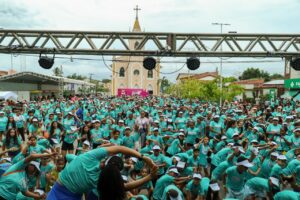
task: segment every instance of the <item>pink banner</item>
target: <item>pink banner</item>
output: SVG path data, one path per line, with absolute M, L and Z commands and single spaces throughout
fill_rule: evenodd
M 122 89 L 118 89 L 118 96 L 130 96 L 137 95 L 142 97 L 146 97 L 148 96 L 148 92 L 146 90 L 142 89 L 125 88 L 124 88 Z

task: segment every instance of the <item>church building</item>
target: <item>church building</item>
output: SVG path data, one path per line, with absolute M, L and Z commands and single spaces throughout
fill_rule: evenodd
M 117 95 L 119 89 L 142 89 L 150 94 L 155 95 L 159 95 L 160 85 L 159 79 L 160 77 L 160 65 L 158 62 L 155 69 L 150 71 L 146 70 L 143 66 L 143 62 L 144 58 L 143 56 L 120 56 L 113 58 L 112 69 L 112 95 Z M 136 12 L 136 17 L 133 28 L 132 32 L 141 32 L 141 28 L 139 22 L 138 15 L 139 7 L 135 8 Z M 140 41 L 132 39 L 128 41 L 130 49 L 134 49 L 138 46 Z

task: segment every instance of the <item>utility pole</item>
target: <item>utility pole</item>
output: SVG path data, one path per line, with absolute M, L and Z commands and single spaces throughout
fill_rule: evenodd
M 223 89 L 223 85 L 222 70 L 222 57 L 220 57 L 220 107 L 222 107 L 222 99 Z M 212 23 L 212 25 L 215 25 L 220 26 L 221 35 L 223 32 L 223 26 L 229 26 L 232 24 L 224 23 Z M 220 47 L 221 53 L 222 51 L 222 43 Z
M 90 79 L 89 77 L 90 82 L 89 80 L 90 84 L 92 80 L 92 76 L 95 75 L 93 73 L 89 73 Z M 92 87 L 91 85 L 90 88 L 90 92 L 91 94 Z M 95 92 L 96 92 L 96 91 L 95 90 Z

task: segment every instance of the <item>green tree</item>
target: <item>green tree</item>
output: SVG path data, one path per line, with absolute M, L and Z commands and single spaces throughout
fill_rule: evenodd
M 269 81 L 270 80 L 270 76 L 269 73 L 264 71 L 257 68 L 249 68 L 245 70 L 239 78 L 241 80 L 246 80 L 250 79 L 261 78 L 265 80 L 265 81 Z
M 220 98 L 220 88 L 218 87 L 219 83 L 219 79 L 217 79 L 213 81 L 201 81 L 193 79 L 189 79 L 177 84 L 171 84 L 169 88 L 168 86 L 167 93 L 171 95 L 184 98 L 191 98 L 189 99 L 198 98 L 202 100 L 218 102 Z M 223 81 L 223 92 L 222 96 L 224 100 L 232 101 L 234 97 L 244 92 L 244 90 L 241 86 L 233 84 L 226 85 Z
M 275 73 L 271 75 L 270 78 L 272 80 L 280 79 L 284 79 L 284 76 L 280 74 L 276 73 Z
M 74 74 L 67 76 L 67 78 L 81 80 L 87 79 L 87 77 L 85 76 L 75 74 L 77 73 L 72 73 Z
M 60 67 L 56 67 L 53 69 L 53 73 L 55 77 L 56 76 L 62 77 L 63 76 L 63 72 L 61 68 Z
M 101 82 L 105 84 L 106 83 L 108 83 L 112 81 L 109 79 L 102 79 L 102 81 Z

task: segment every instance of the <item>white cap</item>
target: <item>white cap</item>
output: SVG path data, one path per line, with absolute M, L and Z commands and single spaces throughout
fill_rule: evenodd
M 276 159 L 283 160 L 287 160 L 286 156 L 284 155 L 280 155 L 276 157 L 278 158 Z
M 227 136 L 223 135 L 221 138 L 221 140 L 223 140 L 227 139 Z
M 117 121 L 120 123 L 124 123 L 124 121 L 122 120 Z
M 0 161 L 5 160 L 8 162 L 11 162 L 13 160 L 9 157 L 4 157 L 6 158 L 2 158 Z
M 278 157 L 280 155 L 276 152 L 272 152 L 271 155 L 272 156 Z
M 217 184 L 219 183 L 212 183 L 214 184 L 210 184 L 210 188 L 214 191 L 219 191 L 220 189 L 219 185 Z
M 235 145 L 233 144 L 235 143 L 229 143 L 226 145 L 231 146 Z
M 151 149 L 156 150 L 161 150 L 160 146 L 156 145 Z
M 91 123 L 95 123 L 96 120 L 92 120 Z
M 127 126 L 126 128 L 125 126 L 125 130 L 131 130 L 131 128 Z
M 173 172 L 177 174 L 179 174 L 179 173 L 177 169 L 178 168 L 172 168 L 167 171 L 169 172 Z
M 184 129 L 180 129 L 179 132 L 181 132 L 185 133 L 185 130 Z
M 274 177 L 270 177 L 269 179 L 270 179 L 272 183 L 278 187 L 279 187 L 279 179 L 278 179 Z
M 94 123 L 100 123 L 100 121 L 98 120 L 94 120 Z
M 253 129 L 259 131 L 259 128 L 258 127 L 254 127 Z
M 300 131 L 300 128 L 296 128 L 293 132 L 295 132 Z
M 180 161 L 179 160 L 176 166 L 178 168 L 184 169 L 185 168 L 185 164 L 187 163 Z
M 271 145 L 277 145 L 277 143 L 273 141 L 272 140 Z
M 154 120 L 154 123 L 159 123 L 159 121 L 158 120 Z
M 34 122 L 38 122 L 38 120 L 39 119 L 35 118 L 31 121 Z
M 220 118 L 220 116 L 218 115 L 214 115 L 213 118 Z
M 175 158 L 177 162 L 181 160 L 181 158 L 177 156 L 172 157 Z
M 239 166 L 243 166 L 248 168 L 253 166 L 252 162 L 251 164 L 247 159 L 245 160 L 241 161 L 243 162 L 239 162 L 235 165 Z
M 90 142 L 87 140 L 86 140 L 82 143 L 88 146 L 90 146 Z
M 68 112 L 69 115 L 73 115 L 73 113 L 72 112 Z
M 202 178 L 201 174 L 197 173 L 195 173 L 194 175 L 193 173 L 193 178 L 196 178 L 201 179 Z
M 234 133 L 233 133 L 232 137 L 238 136 L 240 135 L 236 132 Z
M 43 195 L 45 192 L 44 191 L 40 189 L 36 189 L 35 191 L 34 189 L 34 193 L 38 193 L 39 195 Z
M 33 165 L 37 168 L 36 169 L 40 171 L 40 166 L 39 168 L 40 164 L 40 163 L 36 161 L 32 161 L 28 164 Z
M 169 119 L 166 121 L 171 122 L 172 122 L 172 119 Z
M 136 163 L 138 162 L 138 159 L 136 157 L 132 157 L 129 159 Z
M 158 131 L 159 129 L 158 128 L 154 128 L 153 131 Z
M 279 118 L 278 117 L 274 117 L 273 120 L 279 121 Z
M 4 111 L 0 111 L 0 114 L 5 114 L 5 112 Z
M 181 132 L 177 135 L 181 136 L 185 136 L 185 134 Z

